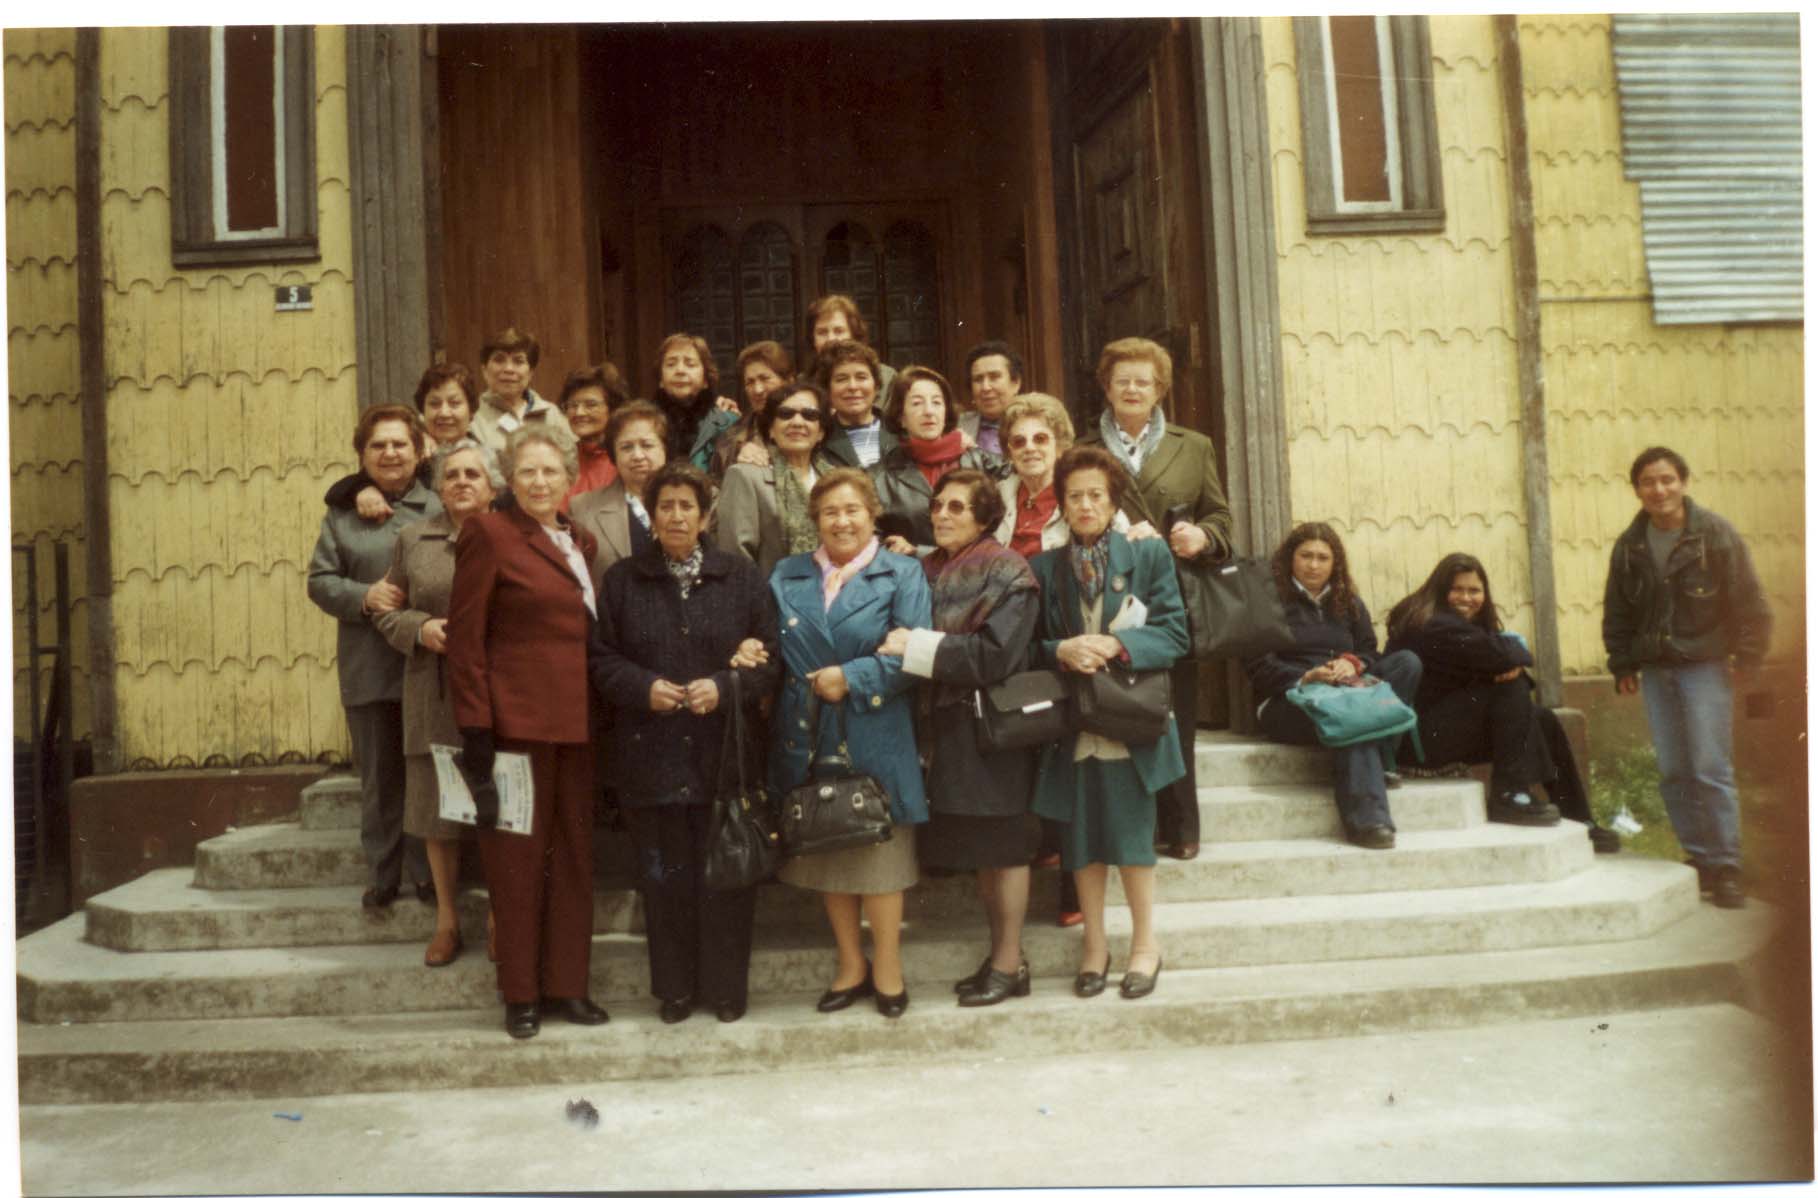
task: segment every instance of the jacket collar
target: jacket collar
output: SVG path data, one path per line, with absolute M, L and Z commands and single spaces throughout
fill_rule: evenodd
M 664 553 L 660 545 L 653 539 L 648 549 L 632 558 L 634 569 L 649 577 L 667 576 L 668 571 Z M 731 561 L 729 557 L 709 544 L 704 544 L 700 577 L 720 577 L 730 573 Z
M 1132 578 L 1135 566 L 1135 551 L 1126 537 L 1113 529 L 1103 534 L 1110 539 L 1106 583 L 1101 605 L 1100 626 L 1096 631 L 1103 632 L 1116 617 L 1124 596 L 1135 593 Z M 1054 589 L 1056 598 L 1061 606 L 1060 616 L 1065 622 L 1065 627 L 1075 634 L 1085 631 L 1081 614 L 1081 602 L 1070 559 L 1072 541 L 1070 536 L 1058 553 L 1055 567 L 1058 584 Z
M 588 530 L 612 548 L 615 561 L 631 556 L 631 542 L 628 522 L 630 518 L 623 481 L 619 479 L 609 486 L 576 497 L 570 509 L 577 525 Z

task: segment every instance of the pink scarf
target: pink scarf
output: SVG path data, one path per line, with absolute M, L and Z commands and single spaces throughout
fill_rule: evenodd
M 813 559 L 821 569 L 824 607 L 824 611 L 829 610 L 838 593 L 849 580 L 872 562 L 881 547 L 875 535 L 863 550 L 842 566 L 835 566 L 828 555 L 824 545 L 814 550 Z

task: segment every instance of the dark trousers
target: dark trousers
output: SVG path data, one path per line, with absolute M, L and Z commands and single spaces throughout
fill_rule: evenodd
M 361 845 L 368 868 L 370 885 L 380 889 L 397 888 L 407 881 L 415 885 L 431 881 L 423 841 L 403 832 L 406 777 L 403 743 L 402 703 L 382 701 L 344 708 L 355 764 L 361 780 Z
M 1562 722 L 1552 709 L 1535 703 L 1534 708 L 1541 740 L 1553 767 L 1555 778 L 1546 785 L 1550 799 L 1565 818 L 1590 824 L 1594 822 L 1584 781 L 1580 774 L 1575 754 Z
M 711 1006 L 746 1003 L 754 918 L 756 887 L 715 892 L 706 886 L 704 876 L 711 806 L 701 804 L 624 808 L 623 813 L 637 850 L 639 889 L 643 897 L 652 994 L 661 1001 L 692 1000 Z
M 1494 795 L 1525 791 L 1554 779 L 1554 764 L 1539 725 L 1538 708 L 1531 700 L 1529 683 L 1524 676 L 1505 682 L 1474 683 L 1448 693 L 1419 711 L 1419 739 L 1428 765 L 1491 762 L 1491 785 Z
M 1157 793 L 1156 842 L 1164 844 L 1197 843 L 1200 839 L 1200 818 L 1196 776 L 1195 743 L 1197 728 L 1198 662 L 1186 656 L 1171 669 L 1172 700 L 1182 754 L 1187 769 L 1184 776 Z
M 1378 826 L 1393 829 L 1384 777 L 1384 760 L 1394 760 L 1394 745 L 1379 741 L 1329 749 L 1333 756 L 1335 779 L 1335 799 L 1347 833 Z M 1260 731 L 1271 740 L 1284 744 L 1319 745 L 1317 731 L 1309 716 L 1279 695 L 1265 703 L 1259 721 Z M 1421 669 L 1419 659 L 1406 650 L 1386 655 L 1367 672 L 1389 684 L 1404 703 L 1410 703 L 1419 683 Z
M 497 750 L 529 754 L 534 787 L 532 829 L 529 835 L 496 830 L 480 830 L 478 842 L 497 930 L 499 988 L 506 1003 L 534 1002 L 541 998 L 587 997 L 593 923 L 592 838 L 595 752 L 592 746 L 499 740 Z

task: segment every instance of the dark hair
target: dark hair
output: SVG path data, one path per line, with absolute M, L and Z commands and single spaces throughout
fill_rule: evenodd
M 369 407 L 363 410 L 358 418 L 353 436 L 353 446 L 357 455 L 363 453 L 378 424 L 393 421 L 405 424 L 414 441 L 419 458 L 425 453 L 429 437 L 423 419 L 415 409 L 399 404 L 384 404 Z
M 899 434 L 907 436 L 901 418 L 908 391 L 918 381 L 931 381 L 939 387 L 944 403 L 943 434 L 951 432 L 957 427 L 959 414 L 952 387 L 946 378 L 934 369 L 925 366 L 913 365 L 896 372 L 883 415 L 886 425 Z
M 868 327 L 855 302 L 849 295 L 834 293 L 816 298 L 807 308 L 807 343 L 812 349 L 814 326 L 830 313 L 838 313 L 845 316 L 852 338 L 856 343 L 868 344 Z
M 811 379 L 797 379 L 772 389 L 765 397 L 763 405 L 756 414 L 754 424 L 757 435 L 763 440 L 769 441 L 774 425 L 777 411 L 783 401 L 797 394 L 806 393 L 814 397 L 822 428 L 826 429 L 832 425 L 834 417 L 829 396 L 822 387 Z
M 808 505 L 811 517 L 818 522 L 820 505 L 828 493 L 842 486 L 851 486 L 859 492 L 874 521 L 882 514 L 883 508 L 871 476 L 864 470 L 853 467 L 837 467 L 820 475 L 809 494 Z
M 1689 465 L 1681 455 L 1672 449 L 1662 446 L 1655 446 L 1646 449 L 1634 460 L 1629 473 L 1632 488 L 1638 487 L 1640 474 L 1648 466 L 1655 462 L 1664 460 L 1671 464 L 1682 482 L 1688 480 L 1690 475 Z
M 831 375 L 838 366 L 854 362 L 863 363 L 871 373 L 875 387 L 881 388 L 882 383 L 879 359 L 875 351 L 861 341 L 835 342 L 814 358 L 812 376 L 822 387 L 831 390 Z
M 745 370 L 754 361 L 761 361 L 786 382 L 794 375 L 793 361 L 787 349 L 775 340 L 761 340 L 748 345 L 737 354 L 735 366 L 739 386 L 742 392 Z
M 934 488 L 930 501 L 931 505 L 943 491 L 955 485 L 968 488 L 967 502 L 974 516 L 987 535 L 993 532 L 1004 518 L 1006 507 L 995 483 L 982 471 L 971 469 L 956 469 L 942 476 Z
M 425 411 L 427 394 L 450 382 L 458 384 L 466 399 L 471 415 L 477 404 L 477 396 L 471 371 L 462 363 L 438 363 L 430 366 L 421 375 L 414 394 L 415 407 L 420 414 Z
M 1055 467 L 1053 486 L 1055 494 L 1064 511 L 1066 483 L 1071 474 L 1081 470 L 1098 470 L 1104 473 L 1114 508 L 1120 508 L 1131 482 L 1121 463 L 1107 450 L 1098 445 L 1075 445 L 1062 454 Z
M 685 345 L 694 350 L 702 366 L 704 374 L 703 390 L 717 395 L 719 380 L 719 371 L 707 341 L 699 335 L 683 332 L 677 332 L 665 337 L 659 345 L 655 360 L 656 389 L 659 394 L 665 394 L 662 390 L 663 360 L 674 347 Z M 694 397 L 674 397 L 684 399 L 691 399 Z
M 669 434 L 669 422 L 667 416 L 659 406 L 647 400 L 637 399 L 615 407 L 610 415 L 604 435 L 604 444 L 609 457 L 617 465 L 616 444 L 627 425 L 639 422 L 650 422 L 655 428 L 658 441 L 666 446 Z
M 972 368 L 980 358 L 992 356 L 1001 356 L 1006 359 L 1011 377 L 1019 383 L 1024 379 L 1024 361 L 1006 342 L 999 340 L 989 340 L 974 346 L 967 354 L 964 361 L 964 375 L 969 385 Z
M 665 463 L 648 481 L 641 498 L 648 512 L 654 515 L 660 494 L 665 487 L 686 486 L 694 490 L 703 518 L 711 509 L 714 495 L 712 483 L 705 473 L 688 461 L 679 460 Z
M 1323 542 L 1331 548 L 1334 558 L 1332 574 L 1328 583 L 1329 590 L 1327 607 L 1334 612 L 1348 614 L 1356 600 L 1356 589 L 1348 569 L 1348 563 L 1342 541 L 1335 529 L 1326 522 L 1304 522 L 1293 528 L 1272 556 L 1271 569 L 1279 594 L 1285 602 L 1291 602 L 1294 594 L 1292 564 L 1295 553 L 1302 544 L 1315 540 Z
M 631 399 L 630 390 L 622 373 L 615 364 L 608 360 L 595 365 L 582 367 L 571 372 L 564 381 L 557 402 L 557 407 L 564 407 L 569 399 L 575 392 L 588 387 L 600 387 L 606 394 L 610 410 Z
M 494 354 L 500 352 L 513 353 L 521 351 L 525 353 L 530 366 L 534 370 L 540 360 L 540 347 L 535 337 L 511 326 L 488 337 L 481 347 L 480 360 L 482 364 L 487 363 Z
M 1475 573 L 1484 587 L 1484 603 L 1471 622 L 1491 634 L 1502 632 L 1503 625 L 1494 601 L 1487 573 L 1479 559 L 1466 553 L 1456 552 L 1445 556 L 1416 591 L 1405 597 L 1390 610 L 1385 624 L 1391 638 L 1420 629 L 1439 611 L 1449 610 L 1449 593 L 1456 578 L 1462 573 Z

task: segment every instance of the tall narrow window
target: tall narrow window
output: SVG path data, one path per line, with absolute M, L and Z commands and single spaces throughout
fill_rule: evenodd
M 727 235 L 717 226 L 704 224 L 691 229 L 685 234 L 674 268 L 675 330 L 693 333 L 706 338 L 722 378 L 729 378 L 739 346 L 736 310 L 737 298 L 733 248 Z
M 937 267 L 934 238 L 920 223 L 904 221 L 892 226 L 885 235 L 885 318 L 882 334 L 884 356 L 891 365 L 900 367 L 915 364 L 938 365 L 940 349 Z
M 1426 17 L 1361 16 L 1295 17 L 1308 229 L 1312 233 L 1372 232 L 1391 228 L 1436 232 L 1444 227 L 1440 158 L 1433 96 L 1431 58 Z
M 788 232 L 777 223 L 765 222 L 750 226 L 740 240 L 740 286 L 741 314 L 739 347 L 760 340 L 773 340 L 785 346 L 793 345 L 797 308 L 794 251 Z
M 172 258 L 180 266 L 318 259 L 314 142 L 313 28 L 306 26 L 174 27 L 169 34 L 171 105 Z
M 821 294 L 842 293 L 852 297 L 867 325 L 874 330 L 879 329 L 882 273 L 876 241 L 865 226 L 855 221 L 843 221 L 828 232 L 823 247 Z

